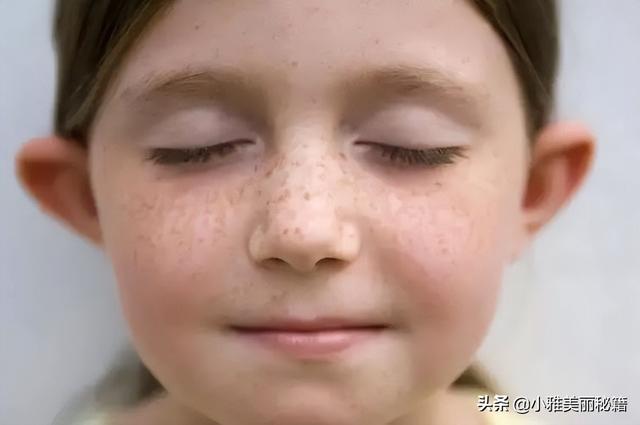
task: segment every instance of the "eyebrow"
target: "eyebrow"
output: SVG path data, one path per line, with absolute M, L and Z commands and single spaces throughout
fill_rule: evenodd
M 375 98 L 374 102 L 383 101 L 389 98 L 411 98 L 429 101 L 433 100 L 448 109 L 462 115 L 474 124 L 478 123 L 489 98 L 488 94 L 483 87 L 474 82 L 470 82 L 450 71 L 435 67 L 410 65 L 401 64 L 361 71 L 356 76 L 343 82 L 342 90 L 352 93 L 359 99 Z M 384 95 L 382 99 L 375 99 L 380 94 Z
M 427 66 L 408 65 L 400 64 L 362 70 L 357 71 L 336 85 L 334 95 L 344 102 L 359 102 L 370 108 L 373 103 L 380 103 L 389 98 L 417 98 L 429 100 L 435 99 L 458 111 L 463 111 L 467 117 L 476 122 L 488 97 L 487 93 L 478 86 L 458 78 L 449 71 Z M 119 98 L 135 105 L 145 105 L 159 99 L 215 99 L 226 106 L 241 110 L 256 119 L 264 115 L 267 107 L 267 94 L 264 88 L 259 85 L 258 76 L 236 67 L 204 68 L 185 67 L 185 68 L 148 75 L 136 84 L 129 86 L 120 92 Z
M 120 92 L 118 99 L 133 105 L 147 105 L 157 100 L 196 99 L 215 99 L 222 102 L 226 106 L 232 106 L 247 111 L 248 107 L 253 110 L 265 106 L 266 97 L 264 92 L 247 73 L 235 68 L 227 67 L 217 69 L 185 67 L 185 68 L 149 74 L 136 83 L 129 86 Z

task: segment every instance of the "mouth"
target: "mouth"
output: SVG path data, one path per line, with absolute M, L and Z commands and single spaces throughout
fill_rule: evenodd
M 358 320 L 330 317 L 323 317 L 311 320 L 288 318 L 272 319 L 261 322 L 237 325 L 231 325 L 230 329 L 240 332 L 272 332 L 276 331 L 285 332 L 314 332 L 344 330 L 379 330 L 390 326 L 386 324 L 369 320 Z
M 229 326 L 234 334 L 242 341 L 280 354 L 299 359 L 323 359 L 334 356 L 351 348 L 363 345 L 364 341 L 370 341 L 382 335 L 390 327 L 386 324 L 331 318 L 321 318 L 309 321 L 287 319 L 271 320 L 263 323 Z

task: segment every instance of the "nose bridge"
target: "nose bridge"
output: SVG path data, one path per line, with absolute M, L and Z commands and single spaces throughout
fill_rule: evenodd
M 266 197 L 266 212 L 251 240 L 251 251 L 256 261 L 274 260 L 285 263 L 300 272 L 312 271 L 322 259 L 331 259 L 349 261 L 355 257 L 359 248 L 359 239 L 346 202 L 346 189 L 344 172 L 339 163 L 339 155 L 332 153 L 331 143 L 297 138 L 299 144 L 286 149 L 274 166 L 264 186 Z
M 286 207 L 293 207 L 300 211 L 307 209 L 309 214 L 314 210 L 318 212 L 323 209 L 327 211 L 333 211 L 337 208 L 336 199 L 339 195 L 337 185 L 343 174 L 342 168 L 336 166 L 336 155 L 332 155 L 330 143 L 325 143 L 321 141 L 314 143 L 310 140 L 303 140 L 300 144 L 291 149 L 288 154 L 284 154 L 278 166 L 282 173 L 280 182 L 275 181 L 273 193 L 277 195 L 276 202 L 281 202 Z

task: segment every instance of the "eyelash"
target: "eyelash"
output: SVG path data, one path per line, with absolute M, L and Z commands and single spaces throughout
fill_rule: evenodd
M 245 140 L 232 140 L 232 141 L 210 146 L 180 149 L 174 148 L 155 148 L 150 150 L 145 159 L 161 165 L 175 165 L 193 163 L 204 163 L 208 162 L 212 155 L 219 157 L 224 157 L 235 152 L 238 144 L 251 143 L 251 141 Z
M 422 150 L 405 148 L 381 144 L 372 142 L 365 143 L 374 146 L 378 150 L 385 161 L 393 165 L 406 166 L 424 166 L 431 167 L 455 163 L 455 157 L 465 158 L 465 147 L 458 146 L 434 148 Z M 175 148 L 155 148 L 150 150 L 146 159 L 160 165 L 175 165 L 195 163 L 207 163 L 213 156 L 221 158 L 234 153 L 237 149 L 237 144 L 253 143 L 247 140 L 235 140 L 211 146 L 179 149 Z
M 424 166 L 431 167 L 454 164 L 456 157 L 466 158 L 465 151 L 466 147 L 458 146 L 432 148 L 423 150 L 397 147 L 371 142 L 367 142 L 378 149 L 385 161 L 393 164 L 402 165 L 410 167 L 417 166 Z

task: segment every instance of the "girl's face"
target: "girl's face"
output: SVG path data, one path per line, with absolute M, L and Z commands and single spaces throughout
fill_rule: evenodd
M 467 1 L 406 0 L 180 1 L 148 32 L 126 60 L 99 113 L 91 135 L 91 178 L 106 251 L 112 260 L 125 313 L 136 347 L 145 362 L 175 398 L 222 424 L 372 424 L 408 420 L 422 401 L 448 385 L 469 365 L 492 320 L 502 272 L 522 244 L 521 201 L 526 182 L 528 150 L 525 123 L 516 77 L 501 39 Z M 308 319 L 330 316 L 388 325 L 386 329 L 338 354 L 313 359 L 297 357 L 256 344 L 230 330 L 230 326 L 262 323 L 277 317 Z M 224 144 L 223 148 L 192 154 L 171 150 Z M 423 162 L 395 148 L 428 150 Z

